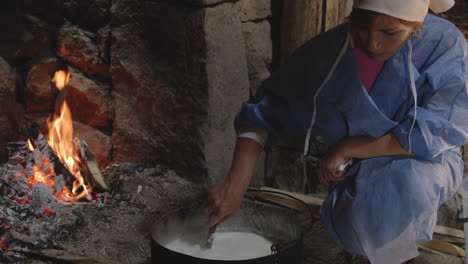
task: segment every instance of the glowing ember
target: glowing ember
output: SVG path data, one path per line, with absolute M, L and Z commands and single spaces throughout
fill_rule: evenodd
M 45 207 L 44 208 L 44 213 L 48 215 L 53 215 L 56 213 L 54 212 L 49 209 Z
M 56 175 L 52 168 L 51 164 L 46 160 L 48 159 L 43 158 L 42 162 L 44 166 L 42 167 L 47 167 L 47 170 L 45 171 L 38 166 L 34 164 L 33 163 L 33 168 L 34 174 L 28 177 L 30 185 L 31 184 L 36 184 L 40 182 L 44 183 L 48 186 L 53 188 L 55 184 L 55 177 Z
M 74 197 L 73 196 L 69 190 L 67 186 L 64 186 L 61 192 L 57 194 L 56 195 L 57 198 L 63 200 L 70 200 L 70 197 Z

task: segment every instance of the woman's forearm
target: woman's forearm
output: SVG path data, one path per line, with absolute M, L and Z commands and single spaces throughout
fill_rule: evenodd
M 348 138 L 338 144 L 343 144 L 345 151 L 345 155 L 350 158 L 354 158 L 363 159 L 383 156 L 400 155 L 414 155 L 406 151 L 400 144 L 396 136 L 391 133 L 389 133 L 377 139 L 367 136 L 361 136 Z
M 245 193 L 250 183 L 256 164 L 256 162 L 263 148 L 261 144 L 252 139 L 248 138 L 238 137 L 237 139 L 229 172 L 224 181 L 213 188 L 209 193 L 206 206 L 203 211 L 207 218 L 207 225 L 211 227 L 227 218 L 235 212 L 239 208 Z
M 230 169 L 226 179 L 231 185 L 235 186 L 240 190 L 246 190 L 250 182 L 254 172 L 256 166 L 256 162 L 263 148 L 261 144 L 252 139 L 238 137 L 236 141 L 235 149 L 234 151 Z

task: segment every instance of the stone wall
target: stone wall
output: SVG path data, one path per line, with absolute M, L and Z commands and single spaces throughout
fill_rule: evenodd
M 271 13 L 270 0 L 212 1 L 65 0 L 48 0 L 41 2 L 24 0 L 2 4 L 0 21 L 13 26 L 0 29 L 3 40 L 0 44 L 1 109 L 0 158 L 6 158 L 5 144 L 11 141 L 26 140 L 29 126 L 37 122 L 45 133 L 45 120 L 57 110 L 64 98 L 69 103 L 74 120 L 75 134 L 87 141 L 102 167 L 111 162 L 136 162 L 146 164 L 165 163 L 191 179 L 204 180 L 208 174 L 213 181 L 223 178 L 230 162 L 235 136 L 233 125 L 234 116 L 241 103 L 249 98 L 251 87 L 256 87 L 269 75 L 272 58 L 272 46 L 270 24 Z M 60 95 L 50 81 L 55 71 L 65 67 L 72 75 L 65 97 Z
M 235 114 L 241 105 L 269 74 L 272 60 L 272 45 L 270 23 L 268 19 L 271 14 L 270 0 L 253 1 L 249 0 L 241 0 L 234 3 L 223 3 L 206 9 L 206 23 L 207 57 L 207 73 L 212 97 L 210 101 L 212 102 L 208 116 L 210 129 L 203 137 L 207 139 L 205 150 L 208 172 L 213 183 L 221 181 L 229 169 L 235 140 L 235 132 L 233 128 Z
M 25 140 L 30 125 L 37 122 L 45 133 L 45 121 L 53 112 L 57 112 L 64 98 L 69 103 L 75 123 L 75 134 L 89 143 L 101 166 L 114 162 L 137 162 L 145 164 L 165 163 L 192 179 L 219 182 L 229 168 L 235 137 L 233 122 L 236 111 L 271 73 L 273 57 L 272 22 L 281 18 L 272 16 L 272 0 L 240 0 L 232 1 L 210 0 L 181 0 L 175 1 L 153 0 L 48 0 L 42 1 L 22 0 L 2 4 L 0 22 L 12 26 L 0 29 L 3 39 L 0 45 L 0 76 L 3 81 L 0 92 L 2 128 L 0 135 L 0 158 L 6 158 L 5 142 Z M 73 74 L 65 96 L 61 96 L 50 81 L 55 71 L 64 67 Z M 330 17 L 336 16 L 339 8 L 330 9 Z M 309 17 L 310 21 L 322 21 L 321 17 Z M 314 31 L 307 39 L 319 33 Z

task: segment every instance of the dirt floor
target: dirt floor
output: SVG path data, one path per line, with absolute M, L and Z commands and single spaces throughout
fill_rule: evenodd
M 318 218 L 313 223 L 313 227 L 311 231 L 306 234 L 304 238 L 304 264 L 346 264 L 343 251 L 339 248 L 336 245 L 329 237 L 323 225 Z M 433 251 L 424 250 L 420 249 L 419 251 L 420 255 L 415 259 L 415 264 L 465 264 L 465 258 L 459 257 L 433 250 Z

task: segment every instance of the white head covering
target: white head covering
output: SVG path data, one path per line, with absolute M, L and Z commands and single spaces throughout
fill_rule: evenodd
M 427 14 L 429 9 L 429 8 L 435 13 L 441 13 L 446 11 L 451 8 L 455 4 L 455 0 L 355 0 L 354 7 L 373 11 L 385 14 L 408 21 L 422 22 Z

